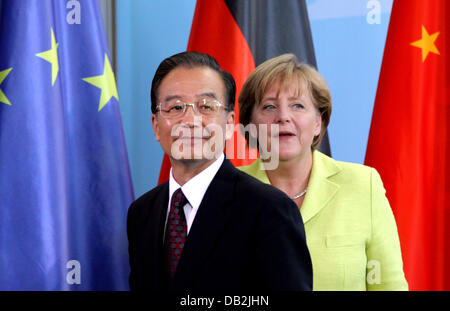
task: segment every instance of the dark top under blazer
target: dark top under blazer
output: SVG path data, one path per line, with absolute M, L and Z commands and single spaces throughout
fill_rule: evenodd
M 264 184 L 256 179 L 236 169 L 226 158 L 206 191 L 184 246 L 175 275 L 170 284 L 166 283 L 167 278 L 163 247 L 163 235 L 168 204 L 169 188 L 168 182 L 162 184 L 143 195 L 131 204 L 128 213 L 127 227 L 131 270 L 129 280 L 131 290 L 171 291 L 182 292 L 261 291 L 312 290 L 312 265 L 306 242 L 303 221 L 295 203 L 279 190 L 272 186 Z

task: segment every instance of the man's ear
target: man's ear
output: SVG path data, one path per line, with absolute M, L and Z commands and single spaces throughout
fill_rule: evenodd
M 157 118 L 156 114 L 152 114 L 152 125 L 155 137 L 158 142 L 160 141 L 159 130 L 158 118 Z
M 226 125 L 229 125 L 227 126 L 226 127 L 226 131 L 225 140 L 228 140 L 232 138 L 234 133 L 235 116 L 235 112 L 233 111 L 232 111 L 227 114 L 227 118 Z

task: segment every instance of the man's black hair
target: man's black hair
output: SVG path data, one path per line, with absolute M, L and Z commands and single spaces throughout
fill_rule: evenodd
M 158 90 L 161 83 L 164 78 L 168 74 L 174 69 L 178 67 L 194 68 L 199 67 L 207 67 L 219 73 L 225 85 L 225 91 L 226 111 L 233 111 L 235 105 L 236 87 L 234 79 L 230 73 L 222 69 L 216 60 L 208 54 L 198 52 L 190 51 L 176 54 L 163 60 L 157 69 L 152 81 L 151 94 L 151 110 L 154 115 L 156 112 L 156 107 L 158 103 Z

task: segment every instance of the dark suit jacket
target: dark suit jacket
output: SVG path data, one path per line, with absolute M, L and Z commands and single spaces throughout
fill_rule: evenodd
M 163 237 L 168 204 L 169 188 L 168 182 L 162 184 L 137 199 L 129 208 L 127 224 L 131 270 L 129 280 L 131 290 L 171 291 L 180 292 L 267 291 L 312 290 L 312 266 L 306 242 L 302 218 L 295 203 L 283 193 L 274 187 L 267 185 L 236 169 L 226 158 L 222 165 L 208 188 L 200 205 L 187 238 L 173 279 L 168 283 L 163 244 Z

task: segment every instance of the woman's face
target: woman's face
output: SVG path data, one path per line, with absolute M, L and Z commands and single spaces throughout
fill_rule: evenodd
M 264 150 L 271 150 L 271 152 L 277 152 L 275 142 L 272 151 L 272 143 L 275 139 L 279 139 L 279 145 L 278 152 L 280 161 L 286 161 L 295 158 L 303 158 L 304 154 L 311 153 L 311 147 L 314 137 L 320 134 L 321 128 L 321 117 L 305 87 L 299 88 L 298 83 L 290 83 L 281 90 L 279 81 L 274 81 L 268 88 L 259 104 L 255 105 L 253 109 L 250 122 L 254 124 L 259 128 L 258 133 L 258 140 L 260 145 L 265 143 L 259 139 L 261 135 L 259 124 L 266 124 L 267 132 L 267 146 Z M 279 125 L 272 129 L 271 124 Z

